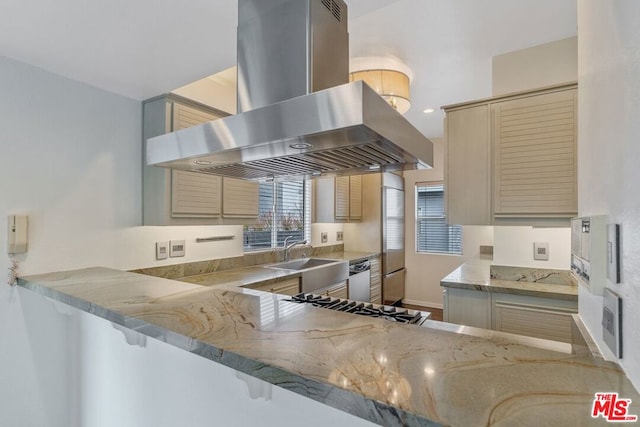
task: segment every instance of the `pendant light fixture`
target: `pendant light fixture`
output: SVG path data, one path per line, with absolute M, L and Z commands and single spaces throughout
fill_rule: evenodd
M 368 57 L 353 59 L 350 63 L 350 82 L 362 80 L 372 88 L 392 106 L 399 112 L 403 114 L 408 111 L 411 105 L 410 98 L 410 84 L 412 77 L 412 72 L 408 67 L 399 61 L 389 58 Z

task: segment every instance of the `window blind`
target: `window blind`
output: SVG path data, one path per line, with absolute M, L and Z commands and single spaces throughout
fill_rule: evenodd
M 282 182 L 259 183 L 259 216 L 256 224 L 245 226 L 244 235 L 244 249 L 247 251 L 279 247 L 283 246 L 285 238 L 291 236 L 290 241 L 310 239 L 310 209 L 309 184 L 304 181 L 288 181 Z
M 448 225 L 446 219 L 444 207 L 444 184 L 416 185 L 416 240 L 418 252 L 462 254 L 462 237 L 461 226 L 457 225 Z

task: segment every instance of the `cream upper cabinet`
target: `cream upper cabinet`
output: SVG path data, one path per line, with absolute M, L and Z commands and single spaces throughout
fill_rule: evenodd
M 196 172 L 176 170 L 144 165 L 143 170 L 143 225 L 197 225 L 220 224 L 241 224 L 254 222 L 258 216 L 258 183 Z M 227 114 L 173 95 L 146 101 L 143 106 L 143 138 L 146 146 L 146 139 L 166 133 L 183 129 L 221 118 Z
M 494 216 L 549 215 L 571 217 L 577 215 L 577 173 L 576 140 L 577 119 L 576 108 L 576 89 L 568 90 L 501 102 L 491 105 L 494 121 L 495 173 L 494 196 Z
M 360 175 L 349 176 L 349 219 L 352 221 L 362 221 L 362 176 Z
M 482 225 L 563 225 L 577 213 L 577 119 L 576 84 L 571 84 L 446 107 L 446 161 L 447 211 L 448 221 L 453 224 Z
M 257 218 L 259 206 L 259 185 L 255 182 L 244 180 L 225 177 L 223 180 L 223 218 Z
M 349 220 L 350 195 L 349 176 L 341 176 L 335 178 L 334 183 L 335 187 L 334 198 L 334 208 L 335 210 L 334 215 L 337 220 Z
M 490 147 L 489 106 L 485 104 L 447 112 L 445 125 L 446 133 L 446 177 L 447 219 L 452 224 L 465 224 L 486 225 L 491 224 L 491 200 Z
M 313 180 L 314 203 L 313 207 L 314 211 L 314 218 L 313 222 L 325 223 L 340 222 L 357 222 L 362 220 L 362 175 L 355 175 L 353 176 L 343 176 L 332 178 L 317 178 Z

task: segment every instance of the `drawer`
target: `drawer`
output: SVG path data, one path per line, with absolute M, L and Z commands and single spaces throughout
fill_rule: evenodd
M 275 294 L 292 295 L 290 296 L 300 293 L 300 289 L 299 278 L 295 277 L 297 278 L 284 279 L 275 283 L 261 284 L 255 285 L 251 285 L 245 286 L 248 288 L 268 292 L 277 293 Z

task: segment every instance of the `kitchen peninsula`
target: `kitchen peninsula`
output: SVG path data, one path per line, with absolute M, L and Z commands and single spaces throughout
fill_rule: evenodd
M 385 425 L 588 425 L 598 421 L 591 418 L 591 407 L 595 392 L 611 391 L 634 400 L 629 413 L 638 414 L 640 397 L 617 364 L 594 358 L 578 339 L 572 346 L 496 332 L 460 328 L 438 322 L 428 322 L 428 327 L 405 325 L 287 302 L 286 297 L 238 287 L 240 282 L 206 286 L 104 268 L 88 269 L 28 276 L 19 280 L 20 286 L 200 356 L 373 422 Z

